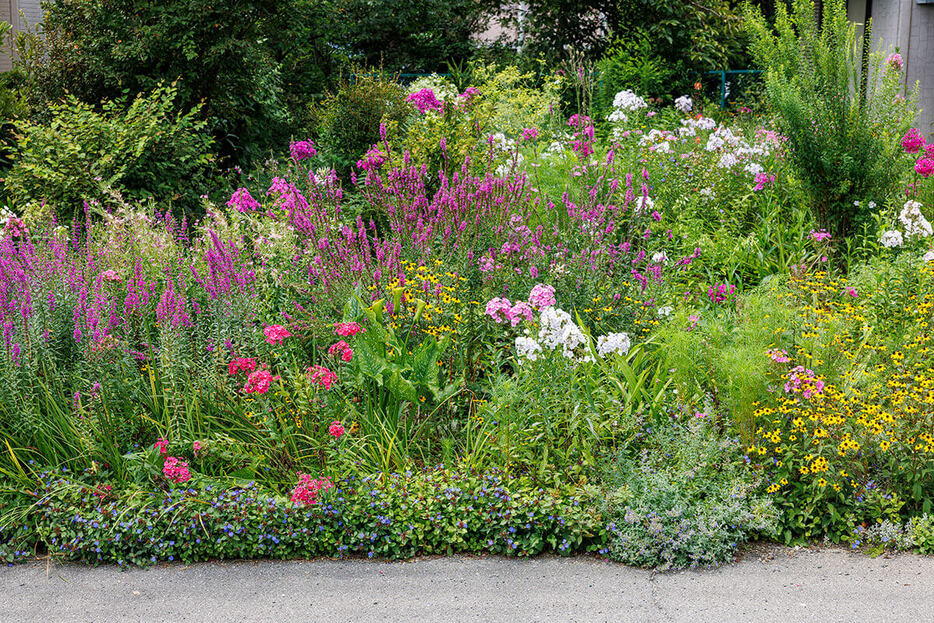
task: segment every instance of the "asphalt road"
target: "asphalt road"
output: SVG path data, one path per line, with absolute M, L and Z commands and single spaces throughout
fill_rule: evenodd
M 569 559 L 550 557 L 520 560 L 491 557 L 451 557 L 396 563 L 365 561 L 220 562 L 191 565 L 176 564 L 121 571 L 113 567 L 90 567 L 32 562 L 0 570 L 0 621 L 95 621 L 272 621 L 279 623 L 298 621 L 551 621 L 720 621 L 843 622 L 934 621 L 934 558 L 908 555 L 872 558 L 839 549 L 812 550 L 763 547 L 747 553 L 739 563 L 712 570 L 658 573 L 582 557 Z

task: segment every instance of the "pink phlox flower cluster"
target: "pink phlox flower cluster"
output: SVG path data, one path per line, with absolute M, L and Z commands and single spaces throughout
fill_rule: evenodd
M 485 314 L 490 317 L 493 321 L 497 322 L 504 323 L 509 321 L 512 305 L 508 298 L 496 297 L 487 302 L 485 309 Z
M 344 323 L 335 323 L 335 334 L 342 337 L 353 337 L 364 330 L 357 322 L 348 322 Z
M 885 65 L 889 68 L 896 71 L 901 71 L 903 67 L 903 60 L 900 54 L 896 53 L 891 53 L 885 60 Z
M 926 142 L 924 137 L 919 130 L 915 128 L 911 128 L 904 136 L 901 140 L 901 145 L 905 153 L 912 154 L 918 153 L 921 149 L 925 147 Z
M 229 375 L 233 375 L 240 371 L 249 373 L 255 371 L 257 367 L 257 360 L 253 358 L 235 358 L 229 363 L 228 368 Z
M 536 128 L 523 128 L 521 139 L 524 141 L 529 141 L 537 139 L 539 136 L 539 130 Z
M 775 181 L 775 176 L 764 172 L 759 172 L 755 174 L 754 182 L 755 180 L 755 185 L 752 190 L 756 191 L 763 190 L 766 185 L 770 184 Z
M 859 296 L 857 290 L 853 287 L 848 287 L 845 289 L 845 293 L 854 298 L 856 298 Z
M 828 240 L 831 238 L 831 234 L 823 230 L 819 231 L 812 230 L 809 234 L 810 238 L 817 242 L 820 242 Z
M 293 160 L 297 162 L 315 157 L 317 152 L 312 141 L 308 140 L 301 141 L 294 141 L 290 143 L 290 154 Z
M 310 375 L 310 381 L 314 384 L 318 384 L 326 390 L 329 390 L 334 382 L 336 382 L 337 378 L 336 374 L 325 367 L 318 365 L 308 367 L 307 371 Z
M 164 462 L 163 471 L 164 476 L 170 481 L 174 483 L 184 483 L 191 479 L 188 463 L 176 457 L 166 457 Z
M 777 349 L 769 349 L 766 354 L 772 360 L 778 363 L 785 363 L 790 362 L 790 358 L 785 350 Z
M 333 421 L 330 425 L 328 431 L 331 436 L 338 439 L 346 433 L 345 429 L 341 422 L 337 421 Z
M 193 442 L 193 454 L 197 459 L 202 448 L 202 445 L 200 441 L 197 440 Z
M 814 395 L 822 393 L 825 385 L 823 381 L 816 376 L 814 372 L 799 365 L 788 372 L 787 376 L 788 380 L 784 386 L 785 393 L 801 393 L 805 399 L 809 399 Z
M 556 305 L 555 289 L 553 286 L 545 284 L 536 284 L 530 292 L 528 299 L 529 304 L 536 309 L 541 309 Z
M 929 156 L 925 156 L 916 161 L 914 168 L 915 172 L 925 178 L 927 178 L 934 174 L 934 158 Z
M 242 213 L 253 212 L 261 209 L 261 204 L 254 199 L 246 188 L 238 188 L 232 195 L 230 199 L 226 204 L 230 208 L 235 209 Z
M 263 394 L 267 393 L 271 383 L 274 380 L 281 380 L 281 376 L 273 375 L 267 368 L 261 368 L 249 374 L 245 384 L 241 391 L 246 394 Z
M 313 479 L 309 474 L 298 472 L 298 485 L 292 490 L 291 499 L 292 502 L 306 507 L 316 504 L 319 492 L 333 488 L 333 483 L 326 477 L 322 477 L 318 479 Z
M 167 449 L 168 443 L 166 439 L 161 437 L 154 443 L 154 448 L 159 451 L 160 455 L 165 456 L 167 453 Z
M 467 87 L 464 92 L 459 94 L 457 97 L 463 100 L 461 104 L 466 105 L 472 103 L 480 94 L 480 90 L 476 87 Z
M 508 312 L 508 317 L 510 324 L 514 327 L 519 324 L 522 320 L 531 321 L 533 316 L 533 311 L 529 304 L 522 301 L 514 303 Z
M 292 186 L 286 179 L 276 176 L 273 179 L 269 188 L 266 193 L 268 195 L 281 195 L 290 192 Z
M 718 304 L 728 300 L 735 293 L 735 286 L 727 283 L 722 283 L 709 287 L 708 292 L 709 298 L 713 303 Z
M 271 325 L 264 328 L 263 332 L 267 342 L 272 345 L 280 345 L 284 339 L 293 336 L 283 325 Z
M 341 340 L 331 346 L 328 350 L 328 354 L 331 356 L 338 356 L 345 362 L 350 362 L 352 359 L 353 351 L 347 342 Z
M 418 109 L 421 114 L 434 110 L 442 110 L 443 104 L 437 98 L 433 90 L 429 88 L 425 88 L 411 94 L 407 97 L 407 101 L 411 103 Z

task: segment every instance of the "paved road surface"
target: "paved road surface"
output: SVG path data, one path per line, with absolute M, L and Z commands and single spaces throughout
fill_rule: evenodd
M 839 549 L 812 550 L 763 547 L 745 555 L 741 562 L 713 570 L 660 574 L 584 557 L 567 559 L 548 557 L 525 560 L 461 557 L 429 559 L 402 563 L 361 561 L 227 562 L 190 565 L 168 565 L 122 572 L 112 567 L 91 567 L 33 562 L 0 570 L 0 622 L 117 621 L 273 621 L 277 623 L 331 621 L 581 621 L 705 621 L 854 622 L 934 622 L 934 558 L 908 555 L 872 558 Z

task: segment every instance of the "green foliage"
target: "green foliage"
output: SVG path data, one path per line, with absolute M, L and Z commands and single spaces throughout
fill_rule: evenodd
M 37 541 L 62 558 L 95 564 L 144 565 L 171 560 L 187 562 L 210 559 L 340 557 L 359 554 L 392 559 L 409 558 L 418 555 L 487 552 L 510 556 L 527 556 L 549 551 L 562 555 L 599 549 L 603 538 L 601 522 L 590 497 L 572 494 L 566 487 L 546 490 L 533 486 L 526 478 L 508 478 L 498 471 L 479 472 L 435 470 L 342 480 L 320 494 L 319 504 L 304 508 L 280 496 L 271 496 L 251 484 L 238 488 L 220 488 L 204 482 L 183 490 L 145 491 L 114 489 L 48 477 L 31 500 L 5 510 L 0 523 L 17 540 L 5 557 L 22 558 L 30 541 Z
M 406 91 L 395 79 L 395 77 L 379 68 L 368 69 L 362 66 L 352 65 L 349 74 L 341 78 L 335 90 L 328 93 L 322 101 L 310 106 L 310 117 L 314 135 L 322 156 L 339 174 L 342 178 L 346 178 L 362 155 L 374 144 L 380 142 L 380 124 L 399 125 L 410 111 L 410 106 L 406 101 Z
M 730 561 L 739 544 L 759 534 L 769 535 L 774 532 L 776 513 L 770 501 L 756 494 L 757 483 L 738 454 L 735 441 L 721 437 L 707 416 L 699 417 L 686 413 L 687 422 L 673 422 L 644 430 L 639 440 L 620 452 L 614 463 L 607 467 L 606 480 L 614 489 L 606 501 L 606 519 L 610 521 L 608 549 L 611 557 L 624 563 L 662 569 L 718 565 Z
M 792 311 L 781 303 L 782 284 L 775 282 L 744 295 L 742 308 L 734 312 L 724 309 L 699 312 L 700 320 L 686 318 L 682 313 L 659 332 L 667 369 L 673 370 L 672 377 L 683 403 L 699 410 L 710 400 L 716 415 L 728 414 L 748 443 L 754 431 L 756 402 L 768 396 L 768 360 L 765 354 L 791 323 Z
M 80 214 L 83 202 L 108 202 L 111 191 L 117 191 L 135 199 L 149 198 L 188 210 L 198 203 L 212 158 L 209 154 L 210 142 L 204 131 L 205 122 L 198 119 L 199 107 L 185 114 L 175 112 L 176 89 L 174 85 L 159 87 L 147 95 L 139 95 L 126 107 L 120 102 L 106 101 L 99 112 L 72 96 L 50 107 L 51 120 L 47 123 L 24 120 L 17 125 L 17 145 L 20 155 L 7 178 L 7 192 L 13 200 L 33 215 L 44 209 L 53 210 L 58 218 L 66 222 Z
M 881 52 L 868 53 L 870 62 L 864 66 L 865 49 L 869 37 L 857 37 L 856 25 L 847 20 L 845 3 L 841 0 L 822 2 L 820 20 L 813 0 L 796 0 L 790 11 L 778 4 L 774 31 L 759 10 L 748 5 L 745 10 L 746 25 L 752 39 L 751 50 L 756 61 L 765 71 L 766 92 L 774 110 L 779 130 L 788 138 L 788 162 L 809 197 L 811 207 L 820 226 L 835 235 L 838 244 L 871 216 L 869 201 L 880 202 L 891 193 L 898 179 L 899 139 L 910 126 L 916 113 L 917 85 L 908 93 L 902 93 L 903 77 L 899 71 L 883 64 Z
M 656 98 L 673 94 L 672 81 L 677 72 L 677 67 L 658 56 L 653 55 L 649 40 L 644 37 L 636 40 L 616 40 L 596 66 L 599 76 L 599 86 L 598 101 L 600 110 L 607 111 L 611 109 L 614 95 L 626 88 L 644 97 Z
M 306 1 L 248 0 L 231 4 L 214 0 L 174 0 L 167 2 L 152 0 L 97 0 L 92 2 L 64 0 L 44 3 L 45 13 L 40 36 L 22 39 L 18 67 L 30 88 L 25 91 L 33 113 L 43 117 L 43 110 L 69 93 L 84 103 L 95 105 L 103 100 L 118 100 L 127 94 L 151 91 L 163 83 L 178 82 L 177 110 L 189 110 L 203 102 L 203 114 L 223 156 L 256 157 L 274 141 L 281 143 L 288 119 L 284 104 L 283 70 L 299 70 L 293 79 L 301 82 L 311 59 L 321 56 L 313 47 L 300 54 L 290 46 L 309 43 L 314 26 L 331 14 Z
M 445 71 L 447 62 L 456 62 L 470 57 L 474 50 L 473 36 L 480 31 L 483 18 L 484 0 L 426 0 L 416 3 L 402 3 L 389 0 L 335 0 L 336 30 L 331 36 L 339 43 L 341 51 L 353 61 L 369 65 L 382 65 L 402 73 L 423 73 Z

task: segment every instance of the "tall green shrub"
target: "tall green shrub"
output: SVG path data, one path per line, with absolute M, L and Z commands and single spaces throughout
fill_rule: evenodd
M 902 76 L 895 63 L 884 63 L 881 52 L 875 51 L 868 55 L 869 63 L 864 67 L 864 47 L 870 38 L 857 36 L 856 25 L 848 21 L 844 0 L 825 0 L 819 12 L 813 0 L 794 0 L 790 12 L 782 5 L 777 5 L 774 30 L 758 8 L 745 6 L 746 25 L 751 37 L 751 53 L 765 72 L 766 91 L 781 131 L 787 137 L 788 161 L 806 193 L 819 224 L 839 240 L 852 233 L 869 215 L 869 201 L 881 202 L 892 191 L 897 180 L 897 167 L 892 165 L 900 153 L 899 139 L 911 125 L 916 112 L 917 86 L 907 94 L 902 92 Z
M 336 88 L 327 94 L 323 101 L 311 107 L 311 116 L 317 142 L 323 157 L 342 177 L 346 177 L 360 157 L 374 144 L 380 141 L 380 122 L 400 123 L 412 109 L 406 101 L 407 91 L 389 74 L 381 69 L 369 69 L 358 66 L 351 66 L 351 73 L 341 79 Z

